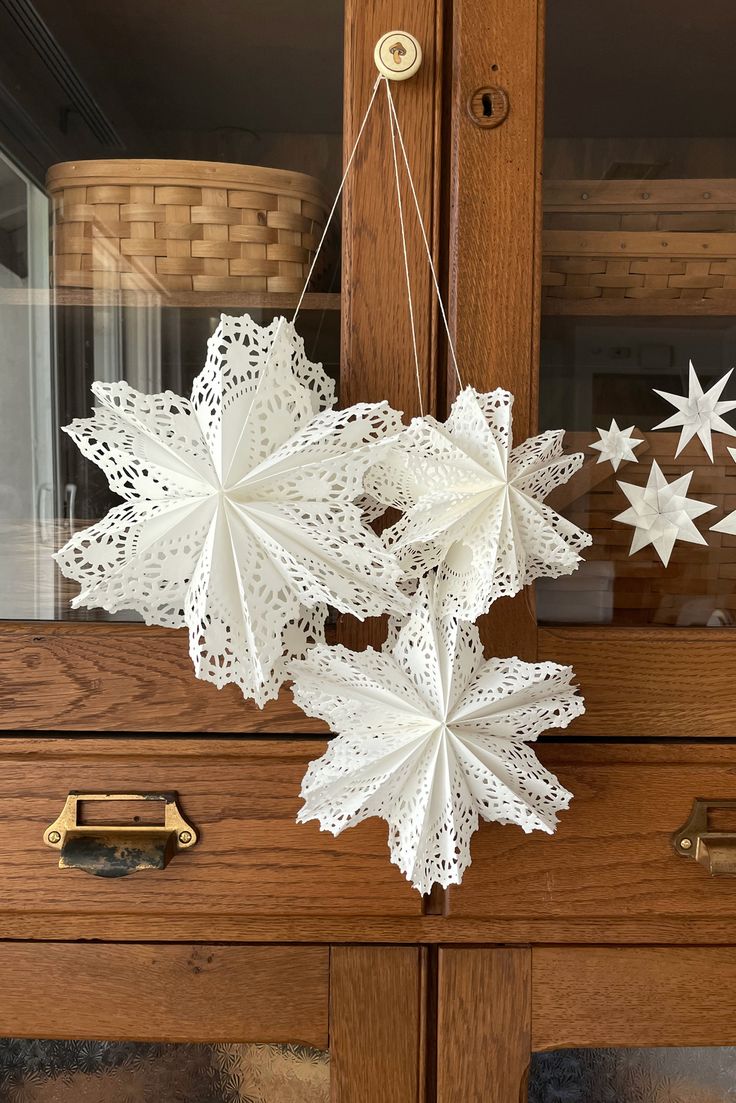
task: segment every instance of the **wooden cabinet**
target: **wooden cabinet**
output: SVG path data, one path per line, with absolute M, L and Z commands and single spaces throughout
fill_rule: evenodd
M 610 5 L 598 0 L 381 0 L 313 5 L 222 5 L 205 27 L 197 4 L 122 5 L 95 12 L 83 0 L 37 1 L 25 22 L 4 14 L 10 49 L 0 68 L 0 216 L 0 314 L 16 356 L 0 388 L 3 424 L 20 426 L 14 450 L 0 443 L 0 615 L 0 951 L 0 1036 L 74 1041 L 304 1046 L 323 1073 L 313 1098 L 354 1103 L 553 1103 L 550 1080 L 596 1103 L 595 1077 L 608 1076 L 617 1103 L 722 1098 L 722 1073 L 701 1073 L 734 1038 L 736 877 L 717 874 L 672 845 L 696 801 L 736 801 L 734 586 L 736 537 L 698 525 L 704 543 L 676 544 L 666 570 L 650 545 L 630 557 L 631 529 L 612 519 L 625 505 L 618 481 L 644 484 L 653 458 L 671 481 L 693 469 L 692 495 L 712 501 L 714 522 L 736 506 L 728 436 L 716 435 L 713 465 L 696 438 L 676 457 L 677 430 L 654 429 L 669 410 L 656 391 L 685 392 L 689 356 L 710 385 L 729 369 L 736 349 L 736 148 L 728 112 L 733 13 L 716 0 L 704 0 L 695 22 L 681 4 Z M 156 350 L 149 387 L 188 387 L 219 310 L 254 313 L 262 320 L 294 309 L 296 297 L 276 290 L 178 291 L 149 304 L 123 288 L 53 288 L 33 236 L 44 223 L 43 174 L 51 161 L 122 154 L 232 160 L 308 172 L 333 195 L 374 83 L 373 44 L 382 32 L 401 26 L 421 39 L 424 66 L 394 93 L 466 383 L 514 391 L 514 439 L 562 426 L 586 462 L 552 503 L 595 536 L 587 563 L 578 574 L 497 603 L 481 626 L 488 653 L 572 664 L 588 709 L 566 732 L 538 741 L 539 758 L 575 796 L 554 837 L 483 823 L 463 885 L 419 898 L 388 860 L 385 823 L 371 820 L 335 839 L 296 822 L 301 777 L 329 734 L 295 708 L 288 689 L 261 711 L 231 687 L 221 691 L 192 677 L 185 633 L 114 619 L 72 619 L 47 556 L 69 525 L 107 508 L 104 488 L 72 460 L 57 439 L 58 421 L 85 413 L 95 372 L 147 382 L 137 352 Z M 342 404 L 384 398 L 411 417 L 419 411 L 385 113 L 376 110 L 345 192 L 330 274 L 309 289 L 301 317 L 309 347 L 338 379 Z M 107 880 L 60 868 L 42 838 L 70 791 L 174 791 L 199 840 L 162 870 Z M 445 417 L 455 393 L 421 241 L 411 229 L 408 244 L 424 410 Z M 639 430 L 638 464 L 599 465 L 589 444 L 612 417 Z M 335 619 L 330 637 L 358 647 L 380 643 L 383 625 Z M 735 812 L 720 810 L 707 822 L 728 867 L 736 837 Z M 64 66 L 52 76 L 43 28 L 63 47 Z M 621 1089 L 620 1061 L 654 1088 Z M 656 1094 L 656 1075 L 679 1085 L 685 1067 L 692 1083 Z M 509 116 L 492 118 L 502 90 Z M 125 52 L 130 74 L 110 68 Z
M 204 1098 L 192 1093 L 208 1091 L 211 1098 L 279 1100 L 290 1097 L 310 1103 L 365 1101 L 378 1098 L 397 1103 L 424 1099 L 424 1076 L 421 1062 L 426 1026 L 423 999 L 426 953 L 414 947 L 267 946 L 73 944 L 60 942 L 42 944 L 4 943 L 0 955 L 0 975 L 3 993 L 0 1033 L 20 1039 L 74 1038 L 83 1045 L 57 1046 L 53 1054 L 43 1040 L 27 1050 L 34 1060 L 32 1075 L 25 1079 L 20 1060 L 17 1077 L 3 1067 L 3 1089 L 41 1091 L 49 1084 L 59 1099 L 74 1099 L 97 1086 L 98 1098 L 149 1098 L 150 1086 L 157 1087 L 157 1064 L 163 1065 L 164 1075 L 158 1078 L 158 1099 L 181 1089 L 180 1098 Z M 139 1044 L 149 1041 L 181 1043 L 173 1054 Z M 102 1047 L 84 1046 L 84 1039 L 111 1041 Z M 268 1061 L 251 1051 L 265 1048 Z M 14 1052 L 22 1059 L 25 1051 L 21 1044 Z M 202 1054 L 205 1043 L 213 1050 Z
M 439 961 L 438 1103 L 454 1103 L 459 1099 L 507 1102 L 529 1098 L 549 1100 L 564 1086 L 570 1092 L 584 1091 L 588 1098 L 642 1098 L 726 1098 L 733 1079 L 734 1016 L 730 984 L 735 964 L 733 948 L 619 947 L 534 947 L 441 950 Z M 548 1051 L 557 1051 L 556 1060 L 540 1061 Z M 596 1050 L 608 1059 L 595 1062 Z M 657 1047 L 667 1047 L 656 1060 Z

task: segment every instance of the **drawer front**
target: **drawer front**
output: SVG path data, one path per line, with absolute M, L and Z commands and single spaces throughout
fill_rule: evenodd
M 4 913 L 76 913 L 172 919 L 210 915 L 243 917 L 356 916 L 415 916 L 421 913 L 421 900 L 389 862 L 385 823 L 373 820 L 335 839 L 319 830 L 316 824 L 296 825 L 301 779 L 310 760 L 324 752 L 324 743 L 289 740 L 110 739 L 0 739 L 0 924 Z M 176 854 L 164 870 L 146 870 L 113 880 L 58 866 L 59 854 L 43 843 L 44 832 L 60 813 L 69 791 L 88 792 L 176 791 L 181 812 L 199 834 L 195 846 Z
M 667 920 L 720 921 L 736 919 L 736 876 L 710 876 L 706 868 L 673 852 L 672 836 L 689 818 L 695 798 L 736 800 L 736 745 L 702 743 L 693 745 L 546 743 L 537 746 L 540 759 L 575 796 L 568 811 L 560 813 L 558 830 L 553 837 L 537 832 L 527 836 L 515 827 L 484 823 L 472 842 L 472 863 L 461 886 L 448 892 L 449 916 L 530 921 L 532 938 L 536 927 L 549 933 L 556 920 L 589 925 L 585 937 L 606 938 L 612 920 L 658 922 L 664 932 Z M 712 829 L 731 831 L 736 844 L 736 810 L 718 813 Z

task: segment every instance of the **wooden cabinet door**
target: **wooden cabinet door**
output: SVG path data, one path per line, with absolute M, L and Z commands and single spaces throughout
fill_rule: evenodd
M 574 664 L 588 709 L 570 730 L 576 735 L 724 737 L 734 734 L 734 535 L 711 527 L 730 515 L 735 503 L 736 473 L 725 432 L 713 433 L 713 463 L 696 435 L 677 456 L 680 426 L 654 429 L 677 410 L 656 391 L 688 396 L 690 359 L 707 391 L 733 367 L 736 296 L 733 221 L 736 204 L 736 146 L 726 114 L 728 71 L 719 61 L 733 31 L 734 12 L 715 0 L 706 0 L 693 24 L 691 10 L 661 2 L 627 6 L 545 0 L 461 0 L 454 5 L 452 42 L 451 301 L 460 361 L 467 380 L 484 390 L 501 385 L 515 392 L 514 429 L 516 442 L 538 429 L 565 428 L 568 450 L 586 454 L 583 469 L 548 501 L 594 536 L 584 565 L 571 577 L 539 582 L 534 595 L 526 594 L 492 609 L 488 634 L 496 655 L 516 654 Z M 630 556 L 633 528 L 614 519 L 630 504 L 618 481 L 644 488 L 655 460 L 669 483 L 692 471 L 688 495 L 713 507 L 694 525 L 704 543 L 677 541 L 666 569 L 651 543 Z M 614 419 L 643 443 L 615 472 L 590 446 Z M 509 116 L 495 127 L 468 108 L 483 90 L 507 92 Z M 690 96 L 680 66 L 684 55 L 698 68 L 698 97 Z M 736 384 L 728 380 L 722 400 L 736 400 Z
M 687 1100 L 726 1101 L 730 1096 L 736 1074 L 736 952 L 733 947 L 539 947 L 441 949 L 439 967 L 438 1068 L 438 1103 L 549 1103 L 563 1099 L 583 1099 L 588 1103 L 615 1099 L 617 1103 Z
M 373 45 L 385 31 L 404 26 L 420 40 L 425 60 L 418 75 L 394 90 L 425 221 L 437 242 L 442 0 L 308 3 L 289 0 L 272 8 L 228 3 L 203 13 L 199 3 L 164 0 L 153 14 L 139 2 L 86 12 L 75 0 L 41 3 L 0 15 L 3 98 L 0 114 L 0 300 L 4 389 L 0 389 L 0 543 L 0 726 L 9 730 L 318 731 L 295 707 L 288 691 L 261 712 L 231 685 L 219 692 L 193 679 L 185 632 L 150 628 L 121 614 L 69 609 L 77 587 L 61 579 L 50 556 L 69 536 L 117 503 L 100 472 L 60 433 L 60 425 L 90 413 L 92 379 L 125 380 L 141 391 L 188 394 L 220 312 L 252 315 L 261 323 L 294 312 L 303 278 L 376 80 Z M 308 354 L 338 380 L 340 404 L 385 399 L 411 416 L 418 408 L 385 97 L 379 97 L 337 218 L 303 303 L 298 323 Z M 206 175 L 202 161 L 275 169 L 285 191 L 263 194 L 263 187 L 232 196 L 233 188 L 139 185 L 135 174 L 142 158 L 161 166 L 175 159 Z M 418 233 L 411 233 L 408 259 L 415 299 L 424 409 L 435 409 L 434 312 L 426 261 Z M 54 162 L 108 164 L 112 158 L 129 162 L 121 178 L 64 188 L 49 241 L 46 174 Z M 339 625 L 341 636 L 363 646 L 372 629 Z
M 304 946 L 32 943 L 13 942 L 0 946 L 0 1095 L 7 1099 L 75 1101 L 92 1097 L 102 1103 L 133 1098 L 161 1103 L 177 1099 L 270 1103 L 375 1103 L 419 1103 L 424 1097 L 424 1076 L 420 1060 L 424 1034 L 424 953 L 417 948 Z

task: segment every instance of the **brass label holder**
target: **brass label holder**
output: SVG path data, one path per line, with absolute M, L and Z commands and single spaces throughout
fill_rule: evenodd
M 676 854 L 682 857 L 695 860 L 710 872 L 712 876 L 736 875 L 736 831 L 710 831 L 709 826 L 709 814 L 713 811 L 732 811 L 736 814 L 736 800 L 695 798 L 689 820 L 672 836 L 672 844 Z
M 59 869 L 79 869 L 91 875 L 109 878 L 126 876 L 143 870 L 163 869 L 176 854 L 194 846 L 197 841 L 197 832 L 183 817 L 174 792 L 119 793 L 70 791 L 60 816 L 44 831 L 44 843 L 60 852 Z M 79 804 L 83 801 L 106 802 L 161 802 L 164 807 L 164 822 L 161 826 L 129 824 L 122 826 L 79 824 Z

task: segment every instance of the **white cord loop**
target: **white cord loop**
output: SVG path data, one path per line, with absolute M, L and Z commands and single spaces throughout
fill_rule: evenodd
M 399 171 L 396 142 L 395 117 L 390 108 L 391 98 L 388 79 L 383 76 L 387 94 L 389 106 L 389 119 L 394 171 L 397 202 L 400 226 L 404 268 L 407 292 L 409 315 L 419 404 L 420 416 L 424 417 L 421 377 L 419 362 L 416 331 L 408 257 L 407 245 Z
M 384 81 L 386 88 L 394 171 L 402 244 L 403 260 L 407 292 L 413 351 L 420 412 L 422 416 L 424 412 L 413 299 L 411 286 L 405 225 L 396 142 L 398 140 L 430 271 L 454 369 L 461 391 L 463 386 L 456 353 L 434 263 L 405 144 L 388 79 L 379 74 L 373 86 L 371 96 L 345 167 L 338 189 L 312 260 L 306 280 L 291 320 L 293 325 L 298 315 L 353 163 L 375 101 L 380 83 Z

